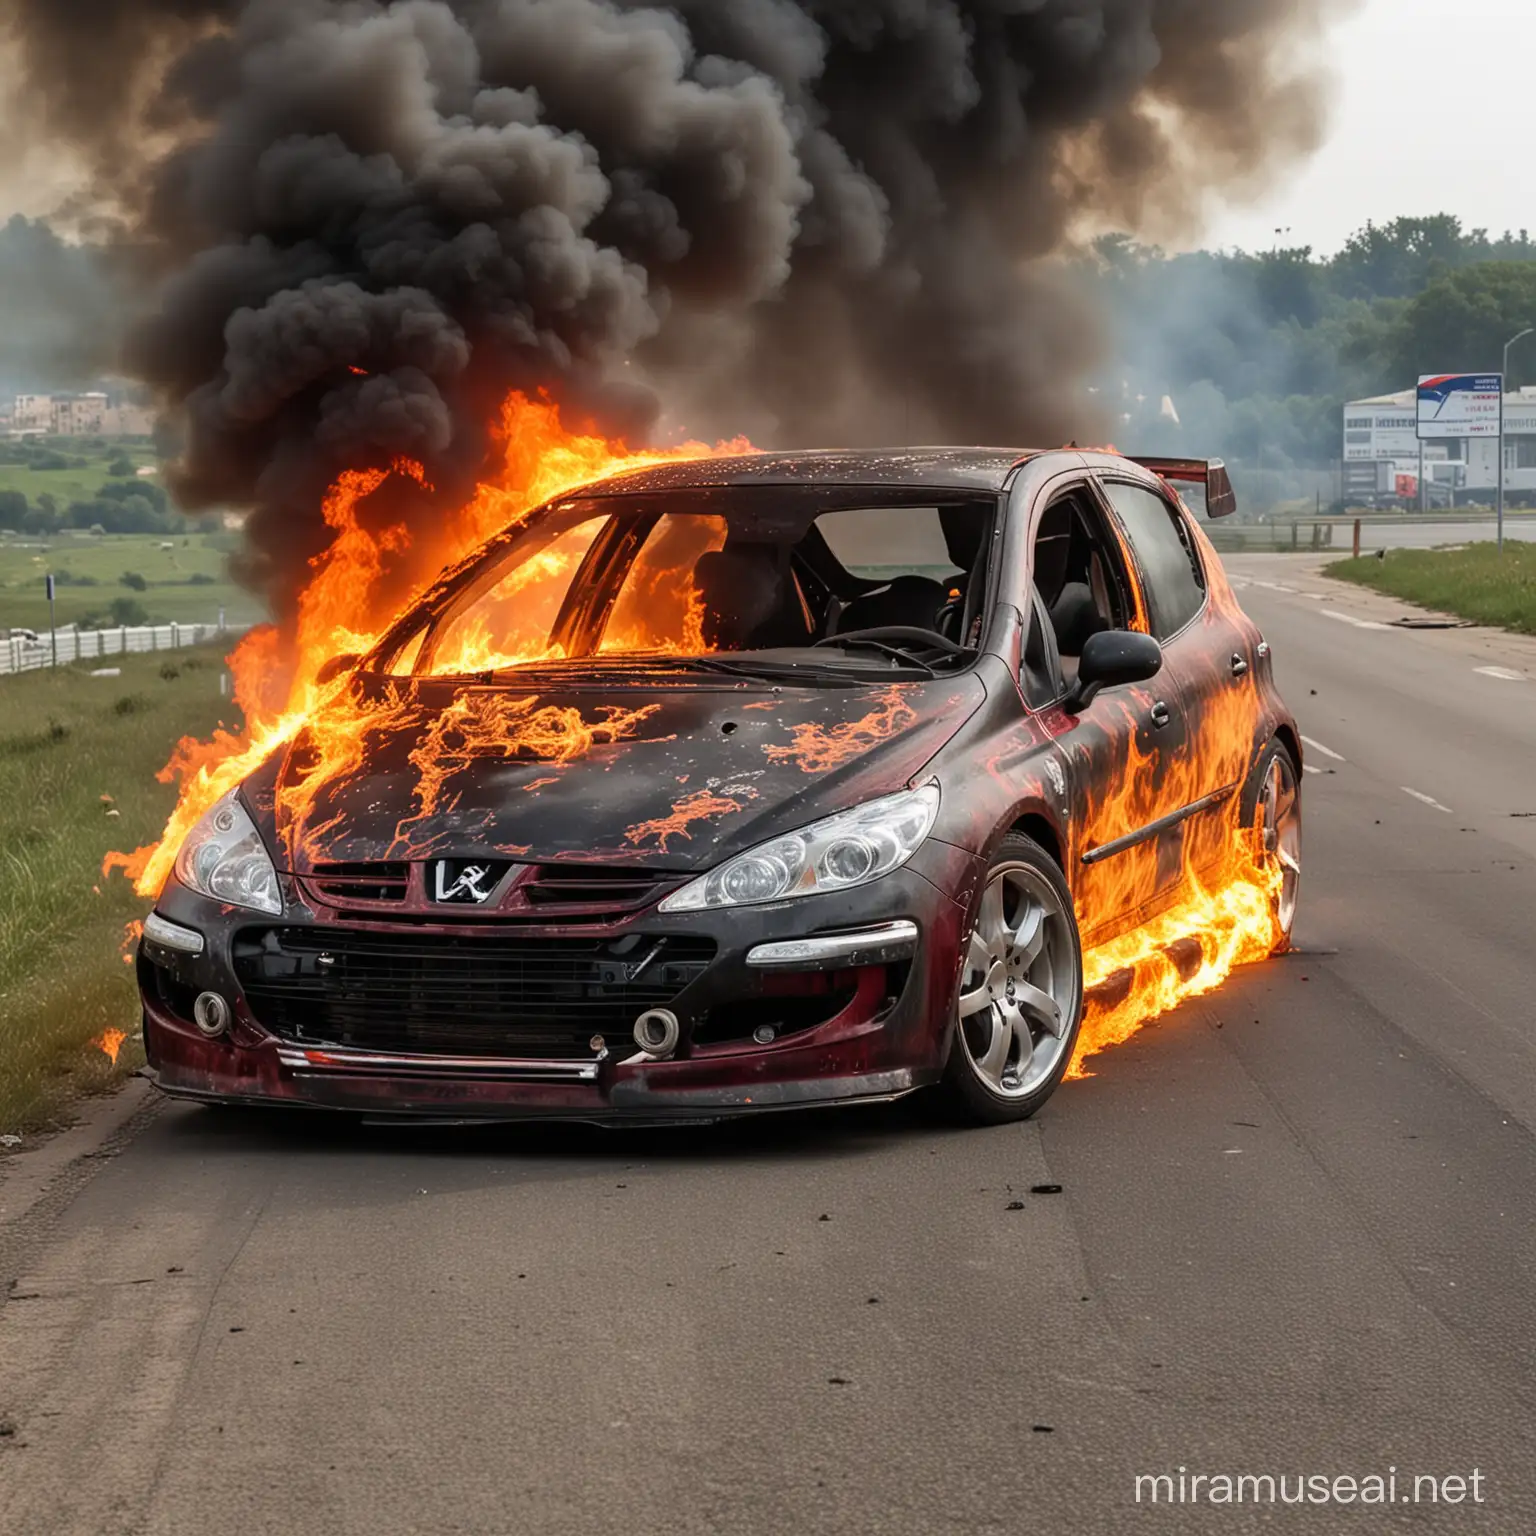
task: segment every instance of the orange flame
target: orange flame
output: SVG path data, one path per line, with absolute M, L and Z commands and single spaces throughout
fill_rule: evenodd
M 103 1034 L 92 1041 L 91 1045 L 108 1056 L 113 1066 L 117 1064 L 121 1048 L 127 1039 L 126 1033 L 116 1028 L 109 1028 Z
M 332 657 L 365 652 L 387 631 L 400 605 L 382 594 L 385 576 L 405 557 L 427 582 L 552 498 L 610 475 L 664 463 L 753 451 L 745 441 L 634 453 L 621 442 L 567 431 L 553 402 L 513 392 L 503 405 L 498 434 L 503 464 L 496 484 L 482 484 L 466 506 L 446 520 L 432 549 L 411 548 L 405 525 L 370 529 L 359 516 L 360 506 L 393 479 L 429 491 L 421 466 L 402 459 L 389 470 L 352 471 L 341 476 L 322 507 L 334 541 L 313 563 L 313 575 L 302 595 L 290 644 L 270 627 L 247 635 L 230 658 L 237 701 L 246 714 L 245 730 L 182 741 L 159 777 L 180 784 L 180 798 L 160 840 L 131 854 L 111 853 L 102 872 L 123 871 L 143 897 L 157 897 L 183 840 L 203 814 L 279 749 L 303 737 L 308 773 L 286 792 L 285 810 L 302 814 L 322 787 L 360 769 L 370 734 L 402 721 L 404 694 L 369 704 L 359 703 L 344 678 L 322 684 L 320 672 Z M 538 711 L 504 702 L 476 722 L 460 716 L 431 727 L 414 756 L 419 768 L 433 762 L 449 728 L 470 733 L 459 741 L 496 739 L 499 751 L 525 746 L 543 761 L 566 762 L 600 742 L 616 740 L 636 727 L 642 715 L 586 721 L 573 711 Z M 659 564 L 646 575 L 651 599 L 622 625 L 609 627 L 616 648 L 700 649 L 701 612 L 691 585 L 691 565 L 667 571 Z M 523 647 L 468 627 L 434 657 L 433 671 L 458 673 L 547 658 L 547 642 L 529 634 Z M 512 577 L 516 595 L 537 620 L 542 588 L 558 588 L 586 551 L 577 529 Z M 424 772 L 419 799 L 423 816 L 442 796 L 445 771 Z
M 893 685 L 882 694 L 878 706 L 863 718 L 826 727 L 816 723 L 804 723 L 793 728 L 791 745 L 767 747 L 766 754 L 771 762 L 795 760 L 806 774 L 825 774 L 843 766 L 918 721 L 917 712 L 907 700 L 901 685 Z
M 1234 836 L 1230 864 L 1205 881 L 1190 875 L 1190 893 L 1176 906 L 1136 931 L 1090 951 L 1085 957 L 1084 982 L 1089 991 L 1102 986 L 1112 995 L 1103 1002 L 1090 999 L 1069 1078 L 1088 1077 L 1085 1060 L 1123 1043 L 1183 1003 L 1207 995 L 1222 986 L 1237 967 L 1269 959 L 1281 938 L 1274 915 L 1274 896 L 1280 872 L 1260 864 L 1248 836 Z M 1115 997 L 1115 982 L 1123 978 L 1125 992 Z
M 628 829 L 625 840 L 636 848 L 653 839 L 662 853 L 668 852 L 669 839 L 675 837 L 691 840 L 693 823 L 715 819 L 741 811 L 751 794 L 743 794 L 739 798 L 704 789 L 686 797 L 675 804 L 669 816 L 646 821 Z
M 575 708 L 555 706 L 537 707 L 537 697 L 511 699 L 501 695 L 463 695 L 435 716 L 410 756 L 419 776 L 416 792 L 419 812 L 397 827 L 392 857 L 408 856 L 411 845 L 408 828 L 453 806 L 444 798 L 447 782 L 477 757 L 501 758 L 523 754 L 534 760 L 562 766 L 601 745 L 609 745 L 629 737 L 661 707 L 654 704 L 631 710 L 605 706 L 599 719 L 590 723 Z
M 1170 806 L 1188 805 L 1224 789 L 1231 793 L 1216 809 L 1184 825 L 1181 870 L 1175 902 L 1135 931 L 1089 949 L 1084 961 L 1085 989 L 1103 988 L 1106 996 L 1090 998 L 1069 1078 L 1087 1077 L 1084 1060 L 1122 1043 L 1181 1004 L 1220 988 L 1236 967 L 1270 958 L 1284 938 L 1274 914 L 1283 871 L 1264 856 L 1257 829 L 1236 825 L 1237 807 L 1255 754 L 1255 723 L 1262 717 L 1252 676 L 1241 685 L 1227 683 L 1213 694 L 1198 722 L 1192 719 L 1188 750 L 1167 761 L 1138 747 L 1133 731 L 1128 738 L 1127 758 L 1093 816 L 1092 843 L 1102 846 L 1152 822 Z M 1095 914 L 1133 911 L 1153 902 L 1159 890 L 1155 848 L 1148 846 L 1144 857 L 1120 856 L 1086 871 L 1078 908 L 1085 928 L 1092 932 Z M 1218 615 L 1237 606 L 1214 552 L 1206 544 L 1204 561 L 1210 576 L 1212 608 Z

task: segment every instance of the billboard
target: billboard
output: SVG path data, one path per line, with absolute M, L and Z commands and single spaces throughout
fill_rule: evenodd
M 1491 375 L 1434 375 L 1421 377 L 1418 389 L 1418 438 L 1498 438 L 1502 430 L 1503 376 Z

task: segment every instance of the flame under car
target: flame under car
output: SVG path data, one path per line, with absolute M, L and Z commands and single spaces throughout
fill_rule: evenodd
M 1135 1011 L 1144 938 L 1180 914 L 1232 964 L 1286 947 L 1300 881 L 1300 737 L 1272 682 L 1268 646 L 1238 605 L 1199 522 L 1168 482 L 1202 480 L 1211 514 L 1227 510 L 1231 491 L 1219 466 L 1137 463 L 1111 453 L 950 451 L 725 458 L 645 469 L 560 498 L 529 515 L 439 581 L 364 657 L 338 658 L 336 699 L 200 821 L 180 850 L 137 953 L 147 1052 L 160 1088 L 189 1099 L 311 1106 L 383 1116 L 667 1122 L 897 1097 L 933 1086 L 975 1121 L 1024 1119 L 1052 1096 L 1082 1047 L 1085 1000 L 1106 955 L 1126 956 L 1124 1009 Z

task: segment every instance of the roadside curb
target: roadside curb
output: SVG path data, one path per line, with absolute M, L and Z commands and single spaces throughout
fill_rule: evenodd
M 72 1171 L 87 1160 L 109 1155 L 159 1112 L 161 1103 L 149 1081 L 135 1076 L 113 1095 L 85 1102 L 76 1125 L 29 1148 L 0 1159 L 0 1230 L 17 1227 L 39 1208 Z

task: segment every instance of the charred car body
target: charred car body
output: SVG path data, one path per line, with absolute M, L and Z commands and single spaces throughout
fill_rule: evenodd
M 440 582 L 369 654 L 344 661 L 342 748 L 306 731 L 209 814 L 186 842 L 144 933 L 138 959 L 149 1061 L 160 1087 L 178 1096 L 413 1116 L 671 1121 L 836 1102 L 882 1100 L 941 1083 L 975 1119 L 1001 1122 L 1036 1110 L 1066 1074 L 1083 1011 L 1083 950 L 1146 922 L 1244 845 L 1270 873 L 1277 947 L 1290 933 L 1299 875 L 1299 735 L 1272 682 L 1267 645 L 1237 604 L 1209 542 L 1169 479 L 1204 481 L 1212 515 L 1229 509 L 1230 487 L 1220 466 L 1137 463 L 1110 453 L 955 451 L 717 459 L 632 473 L 543 507 Z

